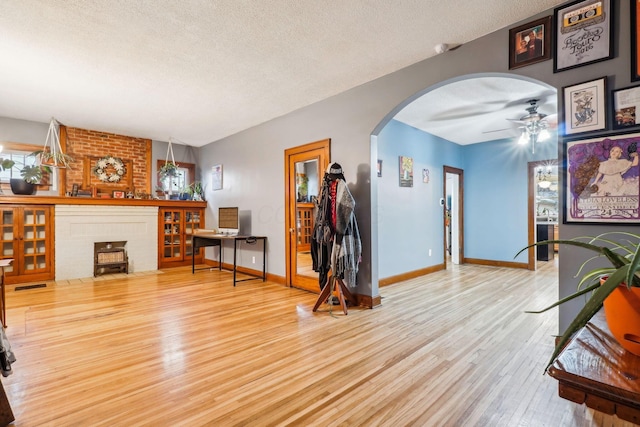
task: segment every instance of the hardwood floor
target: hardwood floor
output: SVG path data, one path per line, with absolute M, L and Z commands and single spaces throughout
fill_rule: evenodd
M 557 320 L 557 311 L 541 315 L 525 314 L 524 309 L 540 308 L 556 298 L 558 276 L 551 262 L 535 273 L 523 270 L 463 265 L 381 289 L 382 306 L 373 310 L 350 308 L 347 317 L 334 307 L 322 306 L 319 312 L 311 312 L 317 295 L 267 282 L 249 281 L 232 286 L 230 272 L 202 270 L 192 275 L 189 268 L 96 281 L 48 284 L 46 288 L 7 291 L 8 335 L 17 358 L 12 376 L 2 379 L 17 421 L 14 426 L 338 426 L 628 426 L 632 425 L 557 397 L 557 381 L 541 373 L 551 351 Z

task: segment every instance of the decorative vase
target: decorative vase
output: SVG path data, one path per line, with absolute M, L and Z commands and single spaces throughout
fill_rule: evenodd
M 36 189 L 36 185 L 27 182 L 20 178 L 11 178 L 10 181 L 10 187 L 13 193 L 17 195 L 32 195 Z
M 636 355 L 640 355 L 640 288 L 637 287 L 627 288 L 626 284 L 620 284 L 604 301 L 604 310 L 607 324 L 612 334 L 624 349 Z

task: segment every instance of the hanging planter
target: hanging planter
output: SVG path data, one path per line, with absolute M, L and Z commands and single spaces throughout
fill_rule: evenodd
M 52 116 L 47 135 L 43 149 L 33 152 L 32 155 L 36 156 L 40 164 L 50 166 L 48 167 L 66 168 L 75 160 L 71 157 L 63 152 L 60 142 L 58 130 L 58 123 Z

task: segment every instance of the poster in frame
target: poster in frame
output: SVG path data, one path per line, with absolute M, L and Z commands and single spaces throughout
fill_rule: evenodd
M 632 47 L 631 58 L 632 58 L 631 65 L 631 81 L 640 81 L 640 5 L 640 0 L 631 0 L 631 11 L 630 15 L 631 21 L 631 43 Z
M 613 114 L 613 129 L 629 129 L 640 125 L 640 86 L 624 88 L 612 91 L 611 101 Z
M 555 40 L 554 73 L 597 62 L 613 58 L 613 27 L 612 23 L 613 9 L 613 0 L 577 0 L 554 9 Z
M 215 190 L 222 190 L 223 186 L 223 168 L 222 164 L 220 164 L 212 167 L 212 189 Z
M 598 79 L 569 86 L 563 87 L 564 123 L 564 134 L 569 135 L 589 132 L 603 130 L 607 129 L 606 94 L 606 76 Z
M 413 187 L 413 160 L 411 157 L 403 156 L 399 156 L 399 187 Z
M 509 30 L 509 69 L 514 69 L 551 59 L 551 45 L 550 41 L 552 36 L 551 24 L 552 18 L 550 15 L 514 28 Z
M 640 193 L 638 155 L 637 151 L 640 140 L 640 133 L 627 132 L 588 138 L 566 138 L 564 142 L 565 146 L 564 191 L 563 203 L 564 223 L 594 223 L 623 224 L 640 223 Z

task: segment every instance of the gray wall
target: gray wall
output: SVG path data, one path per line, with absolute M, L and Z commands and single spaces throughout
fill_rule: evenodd
M 552 60 L 508 71 L 508 28 L 497 31 L 446 53 L 439 55 L 312 105 L 203 147 L 201 165 L 205 175 L 212 165 L 220 163 L 225 166 L 225 182 L 230 174 L 230 188 L 208 194 L 209 204 L 215 206 L 234 201 L 252 211 L 254 234 L 266 234 L 269 238 L 269 272 L 285 276 L 284 183 L 284 149 L 326 138 L 332 139 L 331 158 L 343 166 L 346 178 L 358 203 L 356 211 L 364 246 L 363 261 L 360 267 L 358 293 L 378 295 L 377 274 L 377 224 L 371 219 L 378 217 L 376 181 L 371 176 L 377 157 L 377 135 L 393 115 L 412 100 L 446 80 L 474 73 L 514 73 L 536 79 L 557 88 L 560 95 L 563 87 L 609 75 L 609 89 L 630 86 L 630 45 L 629 2 L 616 2 L 615 33 L 616 55 L 614 59 L 554 74 Z M 560 249 L 560 295 L 566 295 L 575 289 L 577 282 L 574 276 L 584 255 Z M 560 236 L 566 238 L 610 230 L 613 226 L 561 225 Z M 567 325 L 567 319 L 577 311 L 579 303 L 560 309 L 561 329 Z M 550 10 L 511 26 L 516 26 L 554 12 Z M 639 232 L 639 227 L 626 227 Z M 558 156 L 562 159 L 562 147 Z

